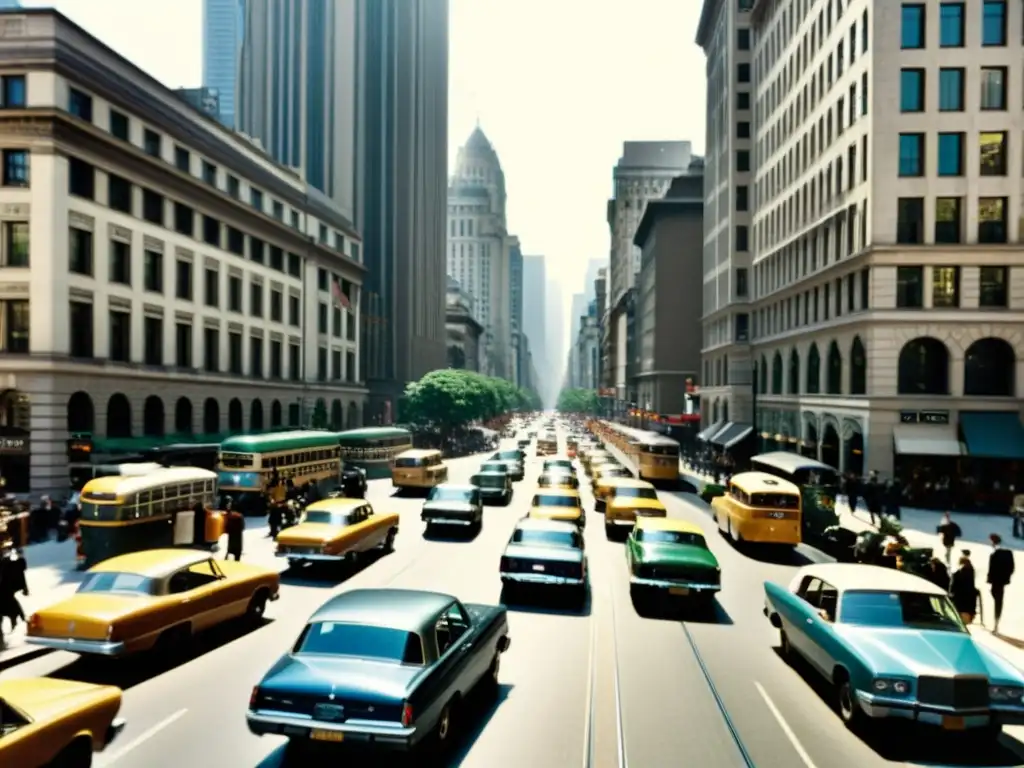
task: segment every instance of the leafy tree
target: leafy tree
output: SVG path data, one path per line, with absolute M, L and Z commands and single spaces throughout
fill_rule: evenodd
M 598 414 L 600 410 L 600 400 L 596 391 L 588 389 L 565 389 L 559 395 L 556 408 L 560 411 L 568 413 L 589 414 Z
M 402 421 L 434 425 L 445 431 L 476 421 L 486 421 L 515 411 L 539 408 L 539 397 L 534 393 L 523 390 L 506 380 L 482 375 L 471 371 L 455 369 L 436 370 L 408 385 L 398 406 Z

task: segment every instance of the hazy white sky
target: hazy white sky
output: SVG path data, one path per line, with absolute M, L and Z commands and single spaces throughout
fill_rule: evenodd
M 694 41 L 701 0 L 451 0 L 450 97 L 450 161 L 478 120 L 499 153 L 508 185 L 510 230 L 521 238 L 525 253 L 546 255 L 548 270 L 563 290 L 566 334 L 571 293 L 582 291 L 583 275 L 589 258 L 607 259 L 609 242 L 604 205 L 611 191 L 611 173 L 625 140 L 692 140 L 696 153 L 704 153 L 705 97 L 704 56 Z M 201 77 L 201 0 L 24 0 L 23 6 L 53 6 L 170 87 L 198 85 Z

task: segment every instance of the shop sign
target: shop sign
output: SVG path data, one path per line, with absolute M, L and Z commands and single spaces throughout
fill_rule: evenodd
M 4 437 L 0 436 L 0 454 L 15 454 L 17 455 L 29 453 L 29 444 L 27 438 L 19 437 Z
M 950 422 L 950 415 L 949 411 L 924 410 L 922 411 L 900 411 L 900 422 L 904 424 L 909 424 L 916 423 L 938 425 L 948 425 Z

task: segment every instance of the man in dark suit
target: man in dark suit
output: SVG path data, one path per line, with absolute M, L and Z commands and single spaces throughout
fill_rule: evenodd
M 1010 583 L 1015 567 L 1013 552 L 1002 546 L 1002 539 L 998 534 L 992 533 L 989 538 L 994 549 L 990 556 L 987 581 L 990 585 L 994 603 L 994 621 L 993 632 L 998 633 L 1000 619 L 1003 607 L 1005 588 Z

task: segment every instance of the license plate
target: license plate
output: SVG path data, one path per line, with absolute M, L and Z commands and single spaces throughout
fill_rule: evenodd
M 344 741 L 344 733 L 340 731 L 317 729 L 312 729 L 310 737 L 312 740 L 329 742 L 340 742 Z
M 769 512 L 767 517 L 774 519 L 785 519 L 785 512 Z
M 538 572 L 543 572 L 546 570 L 544 565 L 533 565 L 531 570 Z
M 947 730 L 960 731 L 965 730 L 965 721 L 964 717 L 958 716 L 944 716 L 942 720 L 942 727 Z
M 690 589 L 683 587 L 673 587 L 668 590 L 669 594 L 675 596 L 688 596 L 690 593 Z

